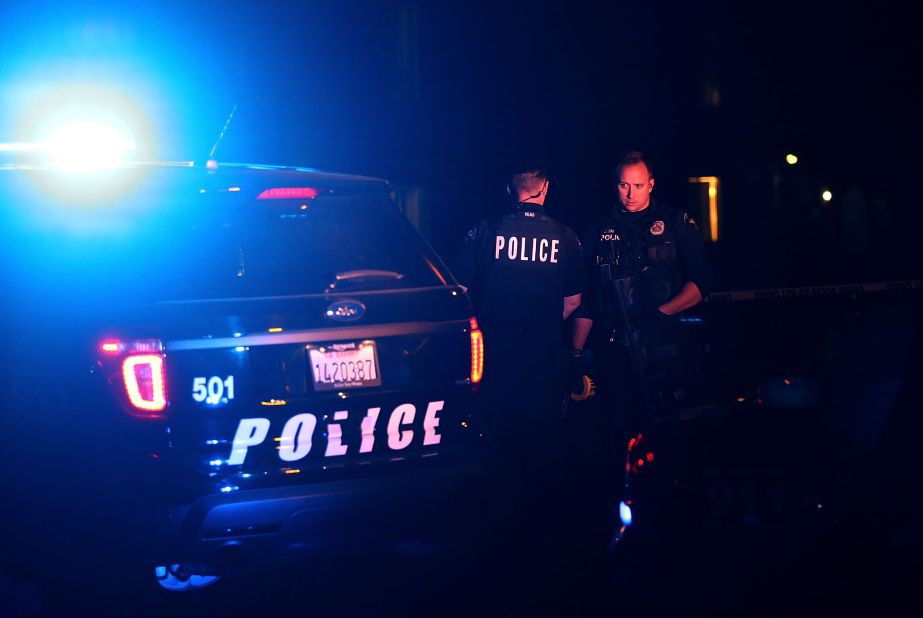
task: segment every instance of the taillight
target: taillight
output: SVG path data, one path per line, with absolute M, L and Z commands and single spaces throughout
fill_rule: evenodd
M 166 388 L 164 374 L 164 354 L 140 354 L 127 356 L 123 361 L 122 366 L 123 381 L 130 403 L 137 409 L 147 412 L 160 412 L 166 407 Z
M 109 339 L 100 343 L 99 350 L 102 354 L 99 363 L 100 367 L 107 369 L 107 376 L 119 399 L 131 414 L 145 418 L 163 418 L 163 412 L 167 406 L 167 392 L 165 364 L 165 356 L 162 342 L 158 339 L 128 340 Z
M 482 332 L 479 329 L 478 324 L 475 318 L 470 318 L 470 325 L 471 366 L 470 375 L 471 383 L 475 384 L 480 382 L 483 376 L 484 362 L 484 341 Z

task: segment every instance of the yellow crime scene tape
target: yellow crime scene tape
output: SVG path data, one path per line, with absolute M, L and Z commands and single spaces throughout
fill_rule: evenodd
M 705 298 L 705 302 L 711 303 L 718 302 L 730 302 L 760 300 L 770 300 L 826 296 L 844 295 L 911 290 L 923 289 L 923 279 L 912 279 L 899 281 L 796 287 L 720 292 L 711 293 Z
M 869 293 L 891 292 L 923 289 L 923 279 L 899 280 L 898 281 L 794 287 L 718 292 L 712 293 L 705 297 L 704 302 L 711 303 L 769 300 L 864 294 Z M 597 394 L 597 384 L 588 376 L 583 376 L 581 392 L 570 392 L 571 401 L 583 401 Z

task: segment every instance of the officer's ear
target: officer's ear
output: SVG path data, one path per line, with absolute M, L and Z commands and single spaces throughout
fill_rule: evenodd
M 652 177 L 649 181 L 649 191 L 652 191 L 654 187 L 655 181 L 656 180 Z

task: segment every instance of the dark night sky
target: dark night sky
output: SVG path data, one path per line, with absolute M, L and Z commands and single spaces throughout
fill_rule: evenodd
M 13 2 L 1 9 L 3 97 L 9 102 L 25 80 L 55 82 L 97 62 L 105 68 L 84 70 L 126 83 L 140 80 L 162 95 L 154 107 L 162 158 L 202 159 L 234 104 L 239 110 L 218 152 L 218 159 L 297 164 L 388 177 L 400 186 L 422 186 L 427 233 L 438 248 L 449 254 L 467 222 L 495 206 L 502 191 L 504 162 L 529 150 L 549 162 L 555 183 L 548 207 L 575 226 L 612 202 L 611 165 L 627 148 L 645 149 L 658 165 L 660 196 L 683 205 L 689 175 L 717 175 L 722 178 L 723 240 L 715 250 L 717 260 L 738 264 L 723 271 L 727 284 L 797 282 L 786 275 L 799 260 L 820 261 L 812 279 L 918 276 L 909 249 L 892 247 L 887 231 L 919 220 L 908 181 L 918 168 L 920 36 L 908 11 L 869 1 L 816 7 L 808 3 L 611 3 L 549 2 L 480 4 L 463 2 L 163 2 L 114 7 L 107 3 Z M 841 197 L 851 183 L 860 188 L 866 201 L 857 218 L 820 210 L 815 197 L 823 185 Z M 866 236 L 863 252 L 841 259 L 855 219 Z M 772 174 L 787 174 L 781 209 L 772 207 Z M 797 174 L 779 165 L 788 150 L 802 158 Z M 795 250 L 778 249 L 780 231 Z M 6 115 L 0 128 L 8 133 L 16 123 Z M 786 254 L 767 268 L 765 255 Z M 871 206 L 878 195 L 885 206 Z

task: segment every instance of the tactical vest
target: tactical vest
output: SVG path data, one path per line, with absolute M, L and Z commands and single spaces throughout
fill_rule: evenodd
M 486 326 L 509 326 L 539 330 L 557 327 L 561 322 L 562 299 L 566 273 L 567 237 L 566 226 L 525 203 L 514 211 L 488 222 L 479 251 L 479 279 L 482 283 L 473 299 L 476 307 Z
M 597 300 L 602 315 L 617 319 L 622 317 L 620 302 L 627 302 L 626 309 L 630 318 L 634 319 L 655 310 L 679 291 L 683 280 L 678 258 L 674 226 L 678 224 L 676 211 L 654 204 L 640 213 L 617 212 L 603 220 L 599 228 L 593 253 L 596 257 L 595 272 L 601 292 Z

